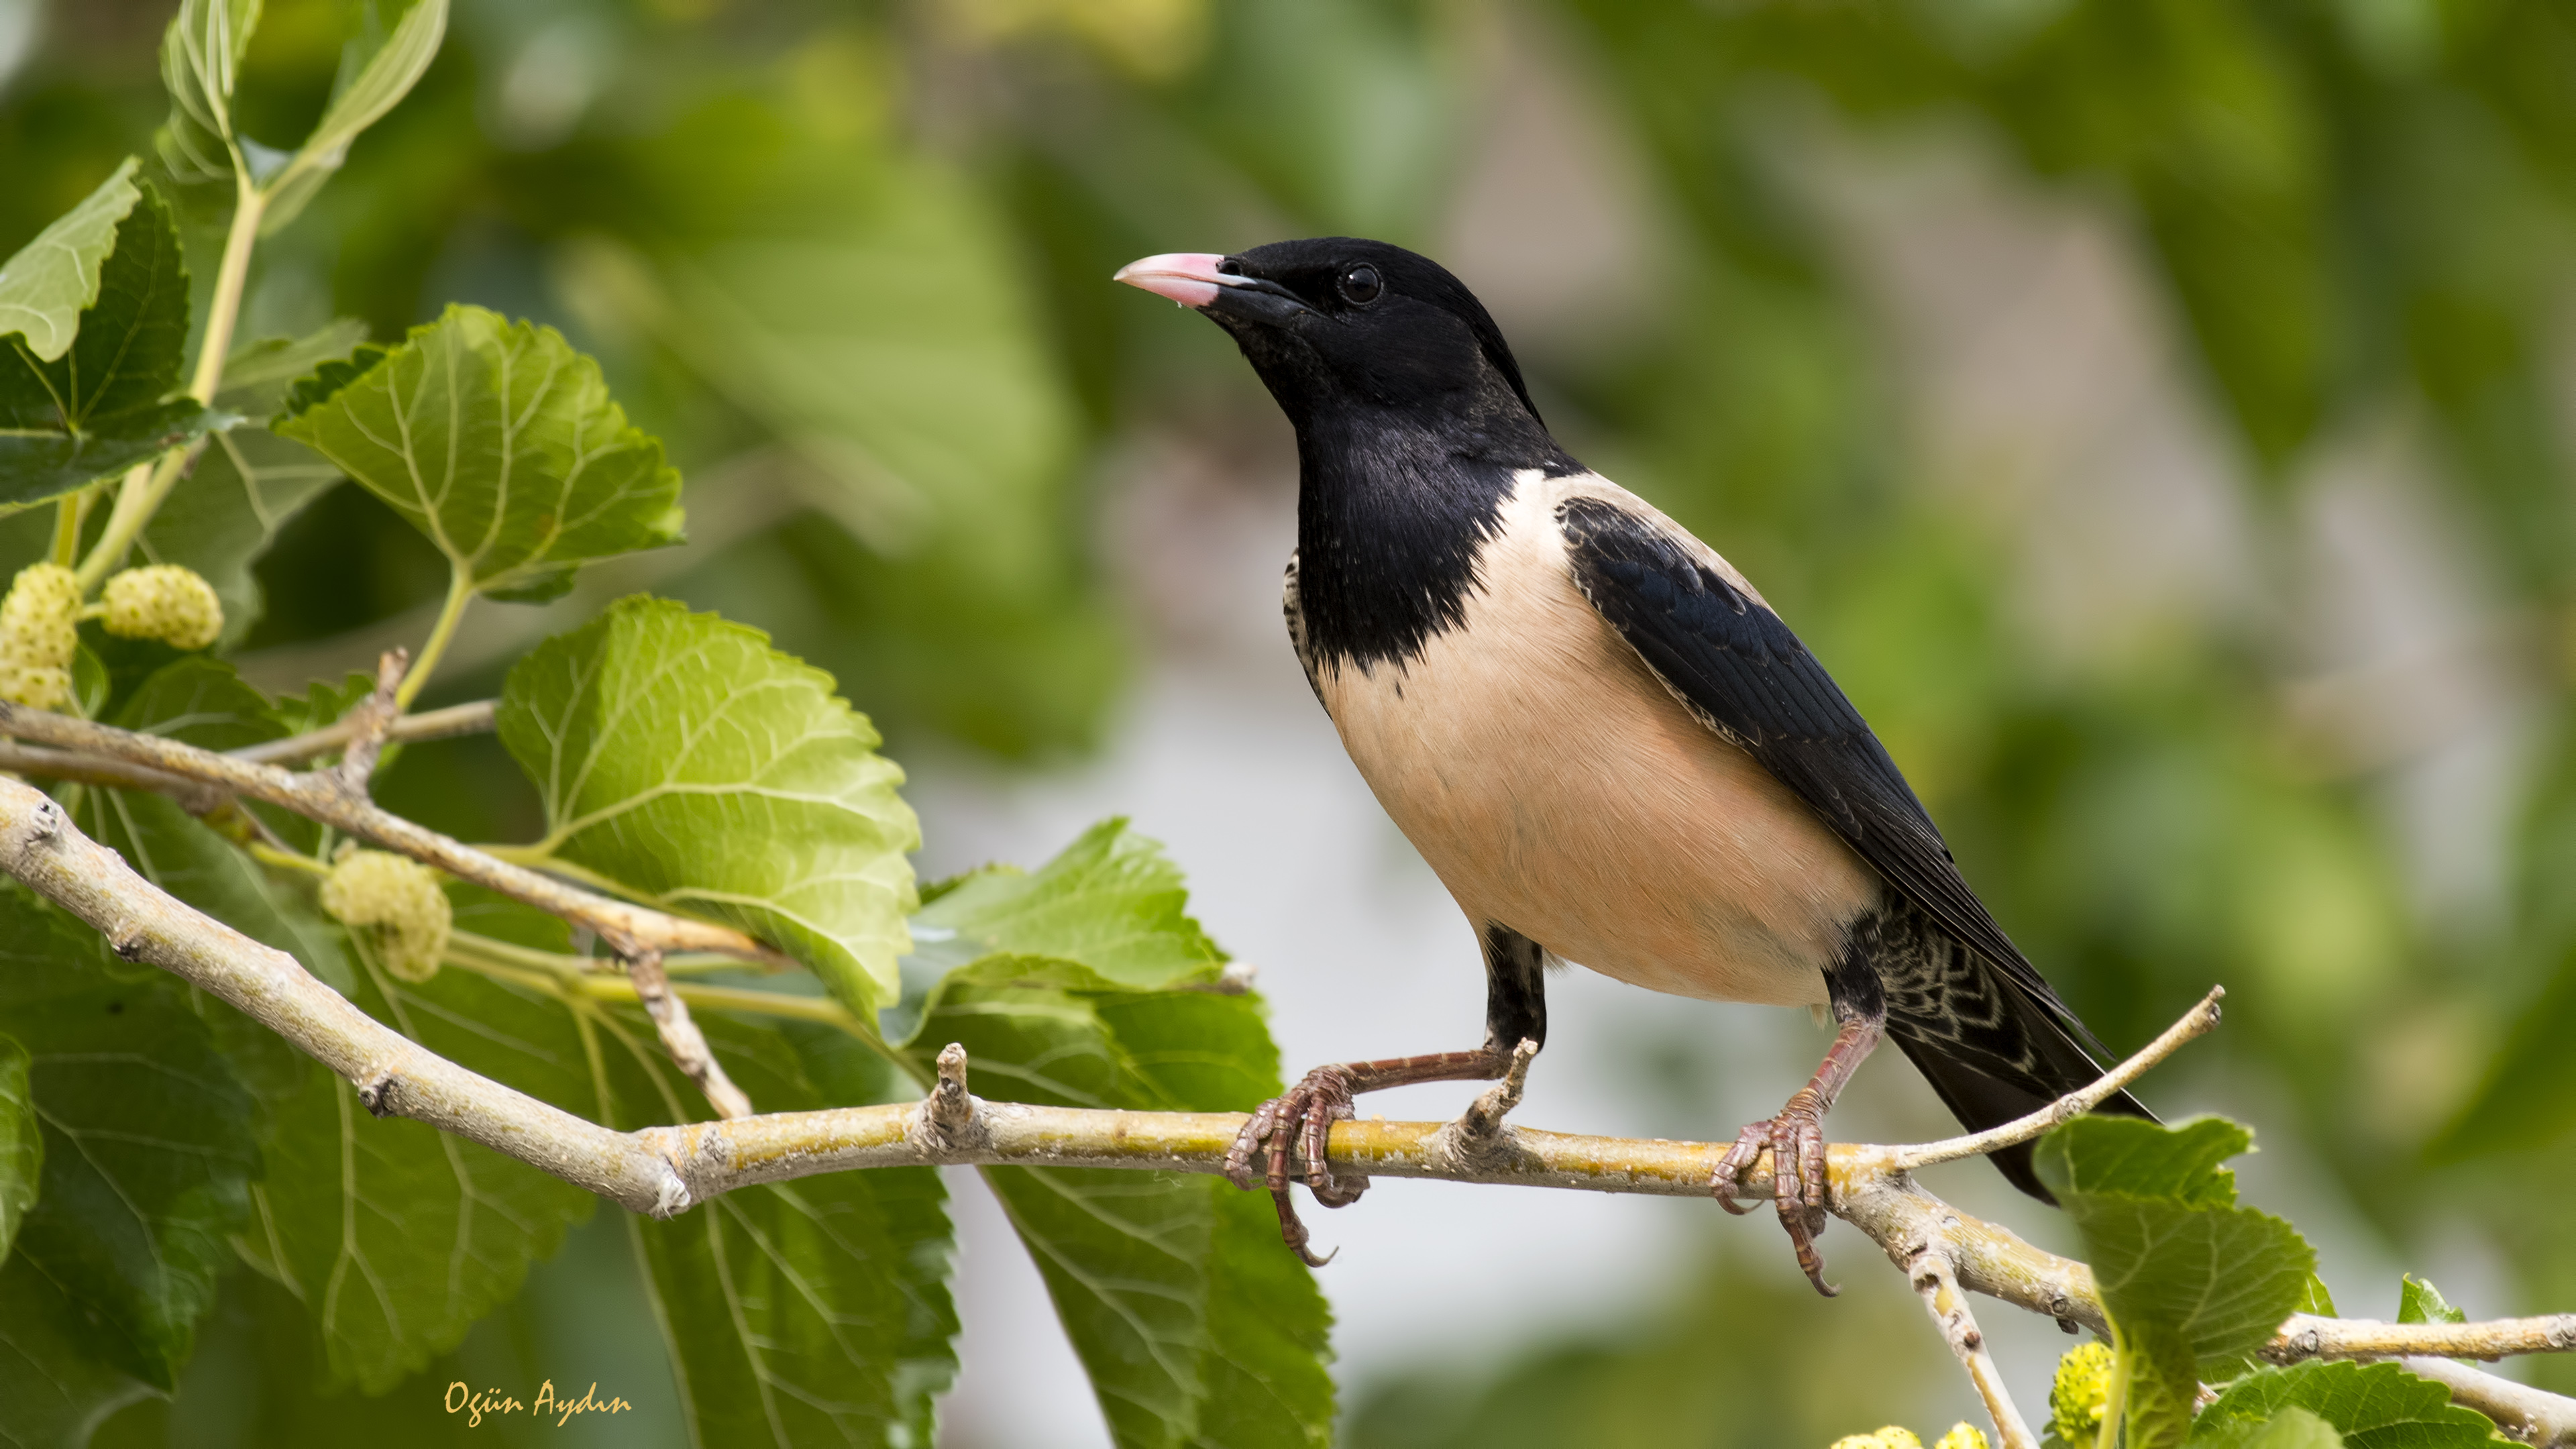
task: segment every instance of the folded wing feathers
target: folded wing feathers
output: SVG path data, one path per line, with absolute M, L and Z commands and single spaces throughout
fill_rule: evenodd
M 1691 712 L 1729 742 L 1745 749 L 1802 799 L 1896 889 L 1924 910 L 2097 1057 L 2108 1056 L 1996 923 L 1966 884 L 1930 818 L 1860 714 L 1807 649 L 1770 609 L 1736 589 L 1657 523 L 1602 498 L 1578 495 L 1557 506 L 1570 564 L 1579 589 Z

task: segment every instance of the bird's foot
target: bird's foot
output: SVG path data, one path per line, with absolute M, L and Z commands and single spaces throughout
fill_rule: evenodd
M 1747 1125 L 1713 1172 L 1712 1189 L 1725 1210 L 1740 1215 L 1750 1209 L 1737 1203 L 1741 1181 L 1767 1149 L 1773 1160 L 1774 1205 L 1794 1247 L 1799 1265 L 1820 1294 L 1835 1297 L 1840 1290 L 1824 1282 L 1823 1262 L 1814 1242 L 1827 1220 L 1827 1163 L 1822 1126 L 1823 1102 L 1812 1089 L 1800 1090 L 1773 1119 Z
M 1472 1102 L 1454 1125 L 1459 1136 L 1473 1142 L 1492 1142 L 1500 1137 L 1505 1117 L 1521 1103 L 1530 1065 L 1540 1050 L 1538 1040 L 1524 1037 L 1515 1047 L 1501 1076 Z
M 1354 1118 L 1352 1078 L 1344 1068 L 1328 1065 L 1314 1069 L 1283 1094 L 1262 1104 L 1238 1135 L 1226 1158 L 1226 1175 L 1239 1187 L 1250 1189 L 1254 1184 L 1252 1165 L 1256 1153 L 1266 1158 L 1264 1178 L 1276 1208 L 1284 1243 L 1310 1266 L 1320 1267 L 1330 1260 L 1310 1252 L 1308 1232 L 1299 1218 L 1290 1195 L 1289 1159 L 1292 1142 L 1305 1161 L 1304 1181 L 1317 1202 L 1331 1209 L 1356 1203 L 1369 1184 L 1364 1176 L 1339 1181 L 1332 1175 L 1327 1157 L 1328 1133 L 1333 1122 Z

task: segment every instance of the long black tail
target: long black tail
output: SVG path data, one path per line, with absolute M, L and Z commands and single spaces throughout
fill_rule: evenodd
M 2102 1077 L 2109 1056 L 2061 1001 L 2033 993 L 1954 941 L 1920 941 L 1917 951 L 1893 952 L 1880 962 L 1888 993 L 1889 1033 L 1967 1130 L 1979 1131 L 2023 1117 Z M 2033 1172 L 2031 1143 L 1990 1153 L 1990 1161 L 2020 1190 L 2045 1202 L 2055 1201 Z M 2152 1114 L 2125 1090 L 2106 1100 L 2096 1111 L 2155 1120 Z

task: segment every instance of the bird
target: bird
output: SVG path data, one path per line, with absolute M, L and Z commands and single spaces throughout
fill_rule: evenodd
M 1324 1153 L 1332 1123 L 1353 1117 L 1355 1094 L 1424 1081 L 1498 1079 L 1546 1040 L 1545 976 L 1568 963 L 1678 997 L 1821 1009 L 1836 1033 L 1813 1078 L 1770 1119 L 1744 1126 L 1713 1172 L 1710 1191 L 1733 1213 L 1742 1180 L 1768 1150 L 1777 1213 L 1809 1282 L 1831 1297 L 1815 1240 L 1827 1221 L 1823 1117 L 1871 1050 L 1891 1038 L 1970 1131 L 2013 1121 L 2100 1079 L 2108 1053 L 1983 906 L 1894 760 L 1819 661 L 1736 566 L 1661 511 L 1575 460 L 1546 427 L 1499 327 L 1467 287 L 1433 260 L 1382 241 L 1322 236 L 1227 253 L 1168 253 L 1131 262 L 1113 277 L 1196 311 L 1228 332 L 1293 427 L 1299 464 L 1296 544 L 1286 569 L 1282 611 L 1297 659 L 1359 773 L 1462 910 L 1480 942 L 1487 979 L 1487 1035 L 1479 1048 L 1319 1066 L 1254 1112 L 1227 1155 L 1228 1174 L 1249 1189 L 1258 1158 L 1288 1247 L 1320 1267 L 1289 1191 L 1292 1146 L 1317 1203 L 1345 1207 L 1368 1183 L 1334 1175 Z M 2013 1186 L 2046 1202 L 2027 1142 L 1989 1156 Z M 2096 1110 L 2151 1117 L 2126 1091 Z

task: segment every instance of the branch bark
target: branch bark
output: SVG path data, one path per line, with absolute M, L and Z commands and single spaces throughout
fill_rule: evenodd
M 2494 1361 L 2507 1356 L 2576 1351 L 2576 1313 L 2456 1324 L 2446 1323 L 2407 1324 L 2299 1315 L 2286 1322 L 2281 1334 L 2262 1353 L 2272 1363 L 2286 1365 L 2317 1358 L 2353 1359 L 2424 1355 Z
M 659 953 L 648 951 L 625 962 L 635 992 L 673 1061 L 700 1089 L 721 1118 L 738 1119 L 753 1115 L 753 1107 L 746 1094 L 732 1082 L 694 1022 L 686 1001 L 674 993 Z
M 1220 1175 L 1244 1114 L 1091 1110 L 981 1101 L 968 1093 L 966 1055 L 953 1045 L 939 1055 L 939 1083 L 923 1102 L 750 1116 L 619 1133 L 449 1063 L 356 1008 L 292 959 L 173 899 L 77 830 L 56 802 L 23 783 L 0 779 L 0 868 L 104 933 L 120 956 L 164 968 L 234 1005 L 351 1083 L 372 1113 L 407 1116 L 477 1142 L 636 1211 L 665 1218 L 731 1189 L 837 1171 L 894 1166 L 965 1164 L 1145 1169 Z M 2007 1446 L 2026 1442 L 1968 1312 L 1963 1292 L 1979 1292 L 2070 1326 L 2109 1328 L 2089 1266 L 2042 1250 L 1931 1195 L 1902 1164 L 1923 1149 L 1839 1144 L 1827 1148 L 1831 1211 L 1876 1241 L 1917 1286 L 1947 1339 L 1988 1396 Z M 1494 1110 L 1472 1153 L 1459 1150 L 1457 1122 L 1344 1121 L 1332 1125 L 1327 1150 L 1338 1177 L 1383 1176 L 1701 1198 L 1729 1144 L 1579 1136 L 1511 1126 Z M 2537 1445 L 2576 1445 L 2576 1402 L 2430 1357 L 2576 1350 L 2576 1315 L 2461 1325 L 2401 1325 L 2294 1315 L 2263 1353 L 2270 1360 L 2399 1358 Z M 1767 1154 L 1747 1177 L 1757 1193 L 1771 1181 Z
M 679 917 L 591 892 L 494 857 L 380 808 L 336 770 L 297 774 L 266 763 L 214 752 L 176 741 L 0 701 L 0 734 L 140 767 L 228 794 L 280 806 L 589 928 L 628 960 L 646 952 L 713 951 L 767 964 L 785 959 L 777 951 L 730 927 Z M 366 725 L 353 710 L 352 735 Z
M 0 739 L 0 771 L 111 788 L 143 790 L 168 795 L 192 814 L 202 815 L 223 801 L 223 791 L 178 775 L 95 754 L 85 754 Z
M 489 732 L 494 728 L 498 700 L 485 700 L 401 716 L 393 720 L 383 733 L 387 743 L 419 742 Z M 232 758 L 253 763 L 291 765 L 342 750 L 357 735 L 360 722 L 354 714 L 329 726 L 279 740 L 269 741 L 228 752 Z
M 2507 1438 L 2540 1449 L 2569 1449 L 2576 1444 L 2576 1400 L 2464 1366 L 2447 1358 L 2401 1356 L 2396 1361 L 2415 1375 L 2445 1384 L 2451 1391 L 2454 1402 L 2492 1419 Z
M 1899 1264 L 1926 1307 L 1945 1342 L 1965 1370 L 1984 1403 L 2004 1449 L 2038 1449 L 2038 1442 L 2011 1397 L 1959 1284 L 1946 1240 L 1936 1236 Z M 1890 1248 L 1891 1259 L 1899 1257 L 1902 1248 Z

